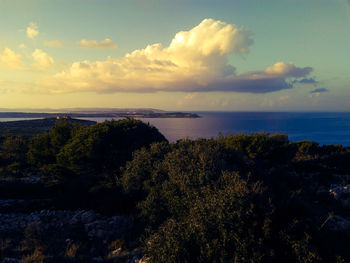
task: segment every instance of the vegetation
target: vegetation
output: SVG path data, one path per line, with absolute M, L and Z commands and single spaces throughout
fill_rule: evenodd
M 135 219 L 133 229 L 122 239 L 111 240 L 98 244 L 89 239 L 81 225 L 59 226 L 50 234 L 39 224 L 29 225 L 20 236 L 9 236 L 1 241 L 0 259 L 16 253 L 22 255 L 22 262 L 90 262 L 97 253 L 104 262 L 125 262 L 128 257 L 125 251 L 142 251 L 143 257 L 147 262 L 305 262 L 350 262 L 350 253 L 347 248 L 350 241 L 350 227 L 345 227 L 349 215 L 349 205 L 336 199 L 329 191 L 332 185 L 348 185 L 350 178 L 350 148 L 339 145 L 321 146 L 313 142 L 290 142 L 286 135 L 271 135 L 264 133 L 221 136 L 215 139 L 182 140 L 171 144 L 153 127 L 131 118 L 88 126 L 81 126 L 63 121 L 57 122 L 53 128 L 30 139 L 8 135 L 2 135 L 0 157 L 1 169 L 0 198 L 9 197 L 15 188 L 26 199 L 41 196 L 52 199 L 51 209 L 93 209 L 108 216 L 117 215 L 132 215 Z M 18 181 L 25 174 L 35 174 L 40 176 L 40 183 L 30 186 Z
M 8 135 L 17 136 L 27 137 L 32 137 L 38 134 L 49 130 L 56 124 L 57 120 L 57 114 L 46 115 L 44 114 L 42 115 L 34 113 L 33 116 L 28 116 L 35 118 L 44 118 L 42 119 L 24 120 L 18 121 L 14 121 L 0 122 L 0 133 L 4 133 Z M 67 118 L 66 117 L 65 122 L 72 124 L 82 125 L 86 126 L 95 124 L 97 122 L 77 119 Z M 15 117 L 21 117 L 16 115 L 15 113 Z

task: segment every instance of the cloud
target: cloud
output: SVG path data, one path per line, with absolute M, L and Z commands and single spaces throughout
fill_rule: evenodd
M 100 42 L 98 42 L 95 40 L 90 40 L 82 39 L 79 43 L 80 47 L 87 48 L 100 48 L 113 49 L 117 48 L 117 46 L 111 39 L 107 38 L 106 39 Z
M 203 99 L 205 99 L 205 95 L 202 94 L 204 93 L 188 93 L 188 94 L 184 96 L 184 97 L 179 100 L 178 99 L 177 105 L 179 106 L 183 106 L 185 104 L 193 104 L 193 102 L 203 102 Z
M 268 67 L 264 70 L 256 71 L 252 71 L 238 75 L 231 76 L 217 81 L 216 85 L 216 91 L 234 91 L 238 92 L 259 93 L 265 93 L 288 89 L 292 88 L 296 78 L 304 77 L 311 73 L 313 69 L 310 67 L 303 67 L 305 68 L 296 67 L 293 63 L 277 62 L 272 66 Z M 288 79 L 295 79 L 289 82 Z
M 2 54 L 0 54 L 0 62 L 1 62 L 11 68 L 15 69 L 19 69 L 23 66 L 23 62 L 20 54 L 15 53 L 14 51 L 9 48 L 5 48 Z
M 44 44 L 46 47 L 62 47 L 63 45 L 63 43 L 57 40 L 53 40 L 55 41 L 45 41 Z
M 187 94 L 184 98 L 186 100 L 192 100 L 198 97 L 200 95 L 197 93 L 191 93 Z
M 122 59 L 109 58 L 103 61 L 80 61 L 72 63 L 68 70 L 62 71 L 51 77 L 43 79 L 37 83 L 47 90 L 57 93 L 86 91 L 105 92 L 152 92 L 163 91 L 206 92 L 215 91 L 264 93 L 293 88 L 293 81 L 307 77 L 312 71 L 311 67 L 298 67 L 290 62 L 278 62 L 271 66 L 261 70 L 251 71 L 238 75 L 234 66 L 228 63 L 228 56 L 232 54 L 240 55 L 249 53 L 249 48 L 253 44 L 252 33 L 235 25 L 211 19 L 204 19 L 200 24 L 188 31 L 181 31 L 174 36 L 169 46 L 163 47 L 160 43 L 149 45 L 143 49 L 139 49 L 127 54 Z
M 50 67 L 54 65 L 55 63 L 52 57 L 51 57 L 46 53 L 43 51 L 39 49 L 36 49 L 32 54 L 33 60 L 34 58 L 34 62 L 33 66 L 42 70 Z
M 26 33 L 28 38 L 33 39 L 39 34 L 38 27 L 36 24 L 36 23 L 31 22 L 27 28 L 26 29 Z
M 312 71 L 312 68 L 308 67 L 304 68 L 300 68 L 296 67 L 293 63 L 289 62 L 290 63 L 279 62 L 277 63 L 276 63 L 272 66 L 265 69 L 264 72 L 271 75 L 289 77 L 303 77 L 308 74 Z
M 304 78 L 300 80 L 297 80 L 293 83 L 308 84 L 318 84 L 319 82 L 313 78 Z
M 315 93 L 320 93 L 329 92 L 329 90 L 325 88 L 317 88 L 309 92 L 312 94 Z

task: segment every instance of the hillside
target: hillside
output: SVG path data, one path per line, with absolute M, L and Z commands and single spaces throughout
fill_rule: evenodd
M 0 134 L 5 132 L 12 135 L 19 135 L 32 136 L 39 133 L 50 130 L 55 124 L 58 120 L 55 116 L 50 118 L 37 119 L 29 120 L 11 121 L 5 122 L 0 122 Z M 92 121 L 76 119 L 69 118 L 65 120 L 69 123 L 80 125 L 92 125 L 97 122 Z

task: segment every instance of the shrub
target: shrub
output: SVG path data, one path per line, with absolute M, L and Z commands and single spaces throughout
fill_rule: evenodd
M 153 142 L 166 141 L 163 135 L 159 133 L 157 129 L 137 120 L 131 119 L 125 119 L 116 121 L 106 121 L 80 130 L 61 150 L 58 155 L 58 163 L 70 169 L 76 173 L 95 176 L 103 176 L 112 181 L 119 175 L 120 168 L 124 163 L 132 158 L 132 152 L 143 147 L 148 146 Z

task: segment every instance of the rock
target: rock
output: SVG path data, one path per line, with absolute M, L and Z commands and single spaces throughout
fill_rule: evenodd
M 142 250 L 140 249 L 136 249 L 134 250 L 130 253 L 130 257 L 128 258 L 132 258 L 128 261 L 131 263 L 139 263 L 142 259 Z
M 348 209 L 350 209 L 350 186 L 349 184 L 347 185 L 333 184 L 330 189 L 329 191 L 331 195 L 335 198 L 335 200 L 339 201 L 342 206 Z
M 131 260 L 130 259 L 130 263 L 138 263 L 140 261 L 140 257 L 138 256 L 133 256 Z
M 350 195 L 350 184 L 346 185 L 336 184 L 332 184 L 330 190 L 329 189 L 330 194 L 332 194 L 336 200 L 340 199 L 342 196 L 346 195 Z
M 103 262 L 103 258 L 101 256 L 99 257 L 93 257 L 92 260 L 94 262 Z
M 70 218 L 69 224 L 76 224 L 80 222 L 81 222 L 82 218 L 82 216 L 81 216 L 84 211 L 82 211 L 78 210 L 71 219 Z
M 107 239 L 108 235 L 108 232 L 105 231 L 101 229 L 98 229 L 96 232 L 96 237 L 99 239 Z
M 350 220 L 348 219 L 346 219 L 340 216 L 335 215 L 335 216 L 332 217 L 326 225 L 326 228 L 330 229 L 328 230 L 339 232 L 337 231 L 346 232 L 350 232 Z
M 7 263 L 16 263 L 20 262 L 20 260 L 15 258 L 10 258 L 6 257 L 8 258 L 4 258 L 2 262 Z
M 123 237 L 133 225 L 133 216 L 122 216 L 106 217 L 93 211 L 84 211 L 80 210 L 76 211 L 65 211 L 41 210 L 41 211 L 28 214 L 19 213 L 5 214 L 0 214 L 0 237 L 2 233 L 22 233 L 29 224 L 38 223 L 43 230 L 50 232 L 50 229 L 61 229 L 67 231 L 73 227 L 81 225 L 88 236 L 92 239 L 109 242 Z
M 87 211 L 81 214 L 81 221 L 85 224 L 93 222 L 97 217 L 97 214 L 95 212 L 91 211 Z

